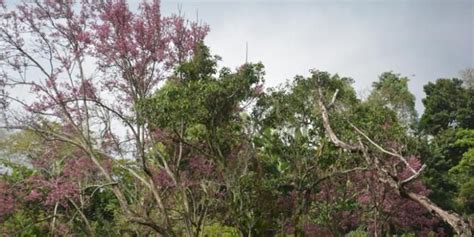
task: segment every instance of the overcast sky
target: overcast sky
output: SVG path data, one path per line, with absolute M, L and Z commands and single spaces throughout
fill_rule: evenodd
M 196 11 L 201 20 L 209 25 L 211 30 L 206 41 L 212 52 L 223 57 L 220 65 L 235 68 L 245 62 L 245 43 L 249 43 L 249 62 L 263 62 L 266 69 L 266 87 L 275 86 L 297 75 L 308 75 L 310 69 L 317 69 L 353 78 L 357 92 L 363 96 L 367 94 L 373 81 L 377 80 L 378 75 L 386 71 L 392 71 L 411 78 L 409 85 L 417 100 L 416 109 L 422 113 L 423 84 L 441 78 L 449 78 L 459 76 L 459 71 L 474 66 L 474 0 L 289 0 L 162 0 L 162 15 L 169 15 L 177 12 L 179 5 L 187 18 L 196 20 Z M 132 9 L 136 9 L 140 0 L 128 0 Z M 6 0 L 13 4 L 19 0 Z
M 254 62 L 260 61 L 265 65 L 267 74 L 266 81 L 267 86 L 275 86 L 298 74 L 305 75 L 313 68 L 350 77 L 356 80 L 355 87 L 359 93 L 366 94 L 371 84 L 382 72 L 393 71 L 412 78 L 409 85 L 417 98 L 417 110 L 422 111 L 423 85 L 438 78 L 457 76 L 460 70 L 474 66 L 474 0 L 458 1 L 454 0 L 440 1 L 384 1 L 380 0 L 364 1 L 280 1 L 222 0 L 206 1 L 192 0 L 170 1 L 162 0 L 162 9 L 164 16 L 177 11 L 179 4 L 188 18 L 195 19 L 197 10 L 200 19 L 208 24 L 211 29 L 206 41 L 213 53 L 223 57 L 222 65 L 234 68 L 245 61 L 245 42 L 249 43 L 249 61 Z

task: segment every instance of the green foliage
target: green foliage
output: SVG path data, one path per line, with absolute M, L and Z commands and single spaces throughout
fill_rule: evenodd
M 472 201 L 473 196 L 472 179 L 473 175 L 472 166 L 473 153 L 472 148 L 474 144 L 472 130 L 474 127 L 474 89 L 469 86 L 465 86 L 466 81 L 455 79 L 440 79 L 433 83 L 431 82 L 424 87 L 427 97 L 422 101 L 425 106 L 425 111 L 421 119 L 420 124 L 421 132 L 433 135 L 428 144 L 428 148 L 422 153 L 427 164 L 428 168 L 424 177 L 429 187 L 432 191 L 431 197 L 437 203 L 446 208 L 452 209 L 471 216 L 474 212 Z
M 93 189 L 88 192 L 95 192 L 90 201 L 92 205 L 91 205 L 84 210 L 84 214 L 88 216 L 96 234 L 100 236 L 119 236 L 119 229 L 126 229 L 126 223 L 120 225 L 118 224 L 120 213 L 118 212 L 119 208 L 116 198 L 110 190 L 102 190 L 98 191 Z
M 416 121 L 417 117 L 417 113 L 415 109 L 415 96 L 409 91 L 408 84 L 409 79 L 406 77 L 402 77 L 398 74 L 391 72 L 386 72 L 379 76 L 379 81 L 373 83 L 373 89 L 368 99 L 370 101 L 383 106 L 391 109 L 396 112 L 399 119 L 401 121 L 406 125 L 413 125 Z
M 202 235 L 204 237 L 241 237 L 240 233 L 237 228 L 221 225 L 217 223 L 213 223 L 215 224 L 205 226 L 203 230 Z
M 454 200 L 455 194 L 458 190 L 458 186 L 456 182 L 448 172 L 450 169 L 458 164 L 462 155 L 465 151 L 454 145 L 456 138 L 456 130 L 452 129 L 447 129 L 435 137 L 427 144 L 427 148 L 423 150 L 420 153 L 428 168 L 425 172 L 424 179 L 431 190 L 432 190 L 431 199 L 444 208 L 455 209 L 456 204 Z
M 259 157 L 267 174 L 266 178 L 277 185 L 276 194 L 293 205 L 292 209 L 283 210 L 283 219 L 289 219 L 294 223 L 296 233 L 303 233 L 304 222 L 312 223 L 331 228 L 338 234 L 339 229 L 333 217 L 339 212 L 353 209 L 353 199 L 337 195 L 340 199 L 324 202 L 313 202 L 306 199 L 309 192 L 317 194 L 320 180 L 331 170 L 343 169 L 349 163 L 345 162 L 350 158 L 333 147 L 331 143 L 324 137 L 320 135 L 324 133 L 316 100 L 320 89 L 325 101 L 331 101 L 335 92 L 337 91 L 337 98 L 334 105 L 343 110 L 342 114 L 338 113 L 331 114 L 332 121 L 336 124 L 335 128 L 344 138 L 354 135 L 347 132 L 348 126 L 342 116 L 351 114 L 352 110 L 350 108 L 359 102 L 351 85 L 352 79 L 344 78 L 324 72 L 314 71 L 310 77 L 297 76 L 292 83 L 287 83 L 284 87 L 271 90 L 257 101 L 253 114 L 254 123 L 259 130 L 253 141 L 258 150 Z M 343 184 L 339 194 L 343 194 L 345 189 Z
M 24 1 L 15 7 L 6 6 L 0 1 L 0 37 L 2 74 L 0 84 L 2 111 L 12 127 L 25 129 L 0 140 L 0 165 L 8 168 L 7 173 L 0 176 L 0 234 L 7 236 L 229 236 L 360 236 L 400 234 L 407 236 L 421 235 L 440 226 L 429 205 L 425 197 L 429 191 L 419 179 L 400 182 L 416 172 L 404 163 L 419 167 L 418 153 L 428 165 L 424 178 L 432 190 L 433 200 L 442 206 L 472 216 L 474 209 L 474 94 L 472 69 L 463 72 L 463 79 L 441 79 L 425 86 L 426 97 L 423 101 L 426 109 L 419 124 L 415 108 L 415 98 L 408 88 L 408 78 L 392 72 L 382 73 L 366 101 L 357 97 L 350 78 L 315 70 L 307 77 L 299 76 L 280 87 L 263 91 L 264 66 L 260 63 L 247 63 L 234 70 L 218 67 L 219 56 L 214 56 L 202 42 L 209 28 L 197 22 L 188 21 L 181 16 L 161 17 L 159 0 L 141 2 L 138 11 L 132 11 L 124 0 L 83 1 Z M 18 87 L 30 86 L 34 100 L 10 95 Z M 97 65 L 91 70 L 84 70 L 86 66 Z
M 177 69 L 175 76 L 168 80 L 164 86 L 151 98 L 147 99 L 141 103 L 140 109 L 147 121 L 157 127 L 174 129 L 180 127 L 183 121 L 188 125 L 200 124 L 205 125 L 208 129 L 222 125 L 232 119 L 240 103 L 249 99 L 254 95 L 254 88 L 258 83 L 262 83 L 263 71 L 263 66 L 260 64 L 247 64 L 243 66 L 235 73 L 226 68 L 221 69 L 218 76 L 215 77 L 217 61 L 216 57 L 212 58 L 209 53 L 209 49 L 202 44 L 198 49 L 194 57 L 191 61 L 185 63 Z
M 307 120 L 317 121 L 319 117 L 315 112 L 316 106 L 315 97 L 318 93 L 317 88 L 324 88 L 323 93 L 325 101 L 330 101 L 335 91 L 338 90 L 337 104 L 347 106 L 352 105 L 358 102 L 355 92 L 351 85 L 353 81 L 349 78 L 342 78 L 337 75 L 331 75 L 325 72 L 313 71 L 311 77 L 307 78 L 300 76 L 296 76 L 292 83 L 287 83 L 283 89 L 272 89 L 258 101 L 255 109 L 253 113 L 255 120 L 258 120 L 261 125 L 270 127 L 290 125 L 291 124 L 299 126 L 308 126 L 310 122 Z
M 429 134 L 436 135 L 449 128 L 474 128 L 474 87 L 467 88 L 463 87 L 463 81 L 456 79 L 439 79 L 434 83 L 431 82 L 424 86 L 424 90 L 427 96 L 422 100 L 425 107 L 425 111 L 421 118 L 420 126 L 423 131 Z
M 8 219 L 2 223 L 2 227 L 0 230 L 4 232 L 9 233 L 13 236 L 17 236 L 26 237 L 33 236 L 38 237 L 43 236 L 47 236 L 49 232 L 48 223 L 42 220 L 47 220 L 44 212 L 33 211 L 25 208 L 20 210 L 16 212 Z
M 361 228 L 358 229 L 353 231 L 352 231 L 345 235 L 347 237 L 365 237 L 369 236 L 369 233 L 364 230 Z
M 463 130 L 459 130 L 456 134 L 457 139 L 453 145 L 457 147 L 467 151 L 464 152 L 461 159 L 458 164 L 453 167 L 449 170 L 449 174 L 453 177 L 459 187 L 459 193 L 457 194 L 456 201 L 460 207 L 458 208 L 467 214 L 474 214 L 474 129 L 465 129 Z
M 110 184 L 125 190 L 124 197 L 134 211 L 160 223 L 164 219 L 159 206 L 149 201 L 159 195 L 172 224 L 168 227 L 178 235 L 185 235 L 186 223 L 182 220 L 203 210 L 206 218 L 201 226 L 191 222 L 191 232 L 202 229 L 201 236 L 250 236 L 310 235 L 314 233 L 339 236 L 370 236 L 371 220 L 375 216 L 387 218 L 385 226 L 379 227 L 381 233 L 413 235 L 402 230 L 417 230 L 412 223 L 399 224 L 396 215 L 383 207 L 401 203 L 401 197 L 392 194 L 383 185 L 372 180 L 376 174 L 364 171 L 352 175 L 352 169 L 370 167 L 359 153 L 346 152 L 334 146 L 328 137 L 322 123 L 318 97 L 328 108 L 332 128 L 341 140 L 354 144 L 361 139 L 350 124 L 362 129 L 366 135 L 384 147 L 406 155 L 421 154 L 428 167 L 423 179 L 431 186 L 433 200 L 443 206 L 470 215 L 474 209 L 474 131 L 470 126 L 468 106 L 456 101 L 445 109 L 440 97 L 456 92 L 465 100 L 471 91 L 454 80 L 443 80 L 426 86 L 428 97 L 423 101 L 427 107 L 420 126 L 423 130 L 415 136 L 409 126 L 417 122 L 413 96 L 408 89 L 408 78 L 389 72 L 383 73 L 373 85 L 373 91 L 367 100 L 358 99 L 352 85 L 352 79 L 319 71 L 312 71 L 309 77 L 298 76 L 281 87 L 262 92 L 263 64 L 246 64 L 234 71 L 227 68 L 217 69 L 218 56 L 211 56 L 209 49 L 201 43 L 191 60 L 183 62 L 154 94 L 141 100 L 136 106 L 138 124 L 143 126 L 150 141 L 144 149 L 146 162 L 137 164 L 135 160 L 116 160 L 109 168 L 119 184 Z M 108 186 L 88 185 L 88 179 L 80 180 L 81 195 L 88 198 L 80 209 L 91 225 L 91 231 L 100 236 L 145 236 L 153 234 L 153 230 L 128 221 L 121 208 L 117 197 Z M 50 235 L 48 221 L 37 222 L 51 213 L 36 206 L 32 209 L 28 202 L 1 224 L 10 229 L 24 229 L 21 236 Z M 7 157 L 18 156 L 37 159 L 43 151 L 50 149 L 36 134 L 25 132 L 11 135 L 0 143 L 1 147 Z M 41 171 L 3 159 L 5 164 L 13 168 L 12 174 L 1 178 L 10 184 L 24 180 Z M 72 219 L 68 223 L 74 233 L 85 235 L 84 222 L 79 219 L 73 209 L 60 208 L 61 215 Z M 360 196 L 367 191 L 382 190 L 387 199 L 400 198 L 396 200 L 370 200 L 370 195 Z M 73 145 L 61 147 L 56 156 L 67 157 L 75 151 Z M 370 154 L 380 156 L 383 163 L 394 161 L 388 156 L 375 148 Z M 58 158 L 56 174 L 60 174 L 63 160 Z M 145 189 L 145 185 L 155 185 L 157 194 Z M 398 172 L 399 165 L 394 162 L 392 172 Z M 165 183 L 172 176 L 178 183 Z M 93 154 L 102 159 L 105 154 L 97 152 Z M 142 174 L 141 165 L 149 167 Z
M 406 127 L 401 123 L 399 122 L 396 111 L 393 110 L 379 104 L 375 104 L 369 101 L 362 103 L 351 111 L 349 119 L 351 121 L 358 127 L 363 130 L 366 134 L 374 140 L 381 142 L 385 141 L 389 141 L 393 143 L 398 143 L 403 142 L 406 137 L 407 131 Z

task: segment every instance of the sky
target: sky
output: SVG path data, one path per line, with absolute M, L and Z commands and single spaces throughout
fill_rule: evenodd
M 458 76 L 460 70 L 474 66 L 474 0 L 429 1 L 425 0 L 413 1 L 400 0 L 386 1 L 379 0 L 337 1 L 322 0 L 304 1 L 261 0 L 257 1 L 245 0 L 209 0 L 205 1 L 193 0 L 170 1 L 162 0 L 162 14 L 167 15 L 177 12 L 179 5 L 187 18 L 196 20 L 196 12 L 200 20 L 208 24 L 211 30 L 206 41 L 212 52 L 222 57 L 221 65 L 234 68 L 245 62 L 245 46 L 248 41 L 248 58 L 250 62 L 262 62 L 266 69 L 266 86 L 276 86 L 297 75 L 309 75 L 309 69 L 316 69 L 354 78 L 356 91 L 362 96 L 367 95 L 372 83 L 382 72 L 391 71 L 410 78 L 409 86 L 417 99 L 416 108 L 420 112 L 424 109 L 420 99 L 424 97 L 423 85 L 439 78 L 449 78 Z
M 248 43 L 248 62 L 262 62 L 266 69 L 266 87 L 273 87 L 292 79 L 296 75 L 308 75 L 311 68 L 355 79 L 355 89 L 361 97 L 367 96 L 373 83 L 382 72 L 391 71 L 410 78 L 409 87 L 416 97 L 416 108 L 421 115 L 423 108 L 421 100 L 425 95 L 423 91 L 424 85 L 439 78 L 447 78 L 458 77 L 461 70 L 474 66 L 474 0 L 286 0 L 162 0 L 162 15 L 177 13 L 180 8 L 187 18 L 195 20 L 197 14 L 199 20 L 209 25 L 211 30 L 205 41 L 213 53 L 223 57 L 220 66 L 235 68 L 244 63 L 246 54 L 246 43 Z M 128 0 L 131 9 L 137 9 L 140 0 Z M 6 0 L 10 4 L 15 4 L 20 0 Z

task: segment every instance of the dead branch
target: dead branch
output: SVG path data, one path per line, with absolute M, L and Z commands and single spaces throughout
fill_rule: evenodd
M 413 172 L 412 176 L 400 182 L 381 165 L 378 158 L 370 156 L 368 152 L 368 146 L 364 145 L 360 140 L 358 145 L 352 145 L 344 142 L 339 139 L 332 129 L 330 125 L 327 109 L 322 100 L 323 99 L 321 88 L 318 88 L 318 92 L 317 99 L 326 134 L 327 134 L 334 145 L 343 149 L 355 152 L 360 152 L 365 157 L 369 166 L 372 162 L 376 169 L 375 169 L 379 175 L 379 181 L 386 183 L 397 191 L 400 195 L 418 203 L 431 213 L 436 215 L 451 226 L 458 235 L 462 237 L 468 237 L 472 236 L 472 231 L 468 223 L 459 214 L 449 211 L 443 209 L 433 202 L 428 197 L 410 191 L 406 188 L 406 184 L 418 178 L 421 173 L 425 168 L 425 165 L 418 171 L 412 168 L 404 157 L 398 154 L 388 151 L 368 137 L 365 133 L 349 122 L 356 132 L 367 140 L 371 144 L 384 153 L 398 158 L 404 162 L 409 169 Z M 334 101 L 338 91 L 337 90 L 333 97 Z M 334 102 L 330 102 L 331 106 Z

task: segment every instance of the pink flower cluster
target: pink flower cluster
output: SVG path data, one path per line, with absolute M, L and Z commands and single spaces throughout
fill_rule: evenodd
M 93 24 L 94 46 L 94 55 L 100 59 L 98 62 L 101 69 L 105 72 L 109 72 L 110 76 L 104 83 L 108 89 L 123 92 L 129 101 L 151 93 L 155 87 L 162 78 L 162 74 L 172 68 L 177 64 L 187 59 L 192 55 L 197 44 L 203 40 L 209 30 L 207 26 L 187 21 L 182 16 L 161 17 L 160 12 L 160 2 L 156 0 L 141 3 L 139 13 L 133 13 L 124 0 L 108 1 L 99 6 L 99 21 Z
M 211 162 L 210 160 L 206 159 L 206 157 L 198 155 L 194 155 L 196 156 L 192 156 L 189 160 L 189 167 L 191 172 L 197 175 L 202 176 L 208 176 L 212 174 L 214 170 L 214 166 Z
M 163 170 L 159 170 L 157 171 L 153 171 L 153 181 L 155 184 L 156 185 L 160 187 L 173 187 L 175 186 L 173 182 L 171 177 Z
M 71 199 L 75 200 L 78 196 L 80 191 L 78 187 L 75 183 L 68 180 L 64 177 L 58 177 L 50 179 L 45 179 L 43 176 L 36 175 L 29 178 L 27 183 L 31 190 L 29 194 L 25 198 L 25 200 L 32 202 L 36 201 L 40 202 L 47 207 L 53 207 L 56 203 L 60 204 L 65 207 L 69 206 L 68 205 L 68 200 Z
M 0 223 L 6 215 L 13 213 L 15 206 L 15 201 L 13 197 L 12 189 L 6 182 L 0 181 Z

